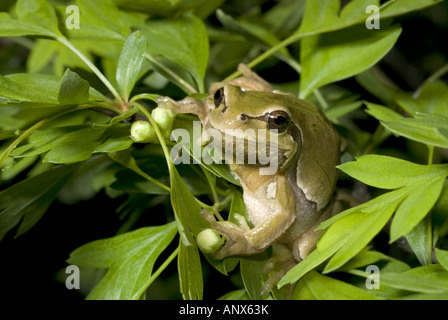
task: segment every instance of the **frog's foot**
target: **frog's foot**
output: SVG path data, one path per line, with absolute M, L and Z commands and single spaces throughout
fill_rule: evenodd
M 245 236 L 246 231 L 247 232 L 251 230 L 243 216 L 237 215 L 235 217 L 241 226 L 239 226 L 229 221 L 216 221 L 215 217 L 206 210 L 202 210 L 201 215 L 210 223 L 212 228 L 225 237 L 226 241 L 225 245 L 221 249 L 211 255 L 214 259 L 219 260 L 229 256 L 240 255 L 251 255 L 263 251 L 250 245 Z
M 275 244 L 273 247 L 273 256 L 269 259 L 267 261 L 263 267 L 263 272 L 269 273 L 269 277 L 264 284 L 261 291 L 261 296 L 267 296 L 272 290 L 278 282 L 291 268 L 295 266 L 297 262 L 294 258 L 293 253 L 290 248 L 285 245 L 279 244 Z

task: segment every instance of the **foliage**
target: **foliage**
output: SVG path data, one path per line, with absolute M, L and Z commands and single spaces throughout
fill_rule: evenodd
M 166 96 L 176 99 L 204 94 L 212 82 L 237 78 L 236 67 L 240 61 L 257 70 L 278 88 L 314 102 L 324 111 L 348 144 L 342 157 L 340 186 L 362 193 L 366 201 L 335 216 L 318 226 L 324 231 L 312 253 L 288 272 L 271 294 L 276 299 L 287 298 L 288 284 L 293 284 L 292 298 L 297 299 L 448 299 L 448 293 L 448 163 L 448 86 L 442 79 L 448 70 L 445 56 L 440 64 L 425 73 L 433 73 L 418 88 L 400 88 L 381 68 L 384 57 L 394 48 L 405 30 L 399 24 L 403 16 L 427 15 L 430 9 L 447 11 L 446 4 L 438 0 L 394 1 L 351 0 L 342 7 L 339 0 L 230 1 L 218 0 L 179 1 L 95 0 L 58 1 L 42 0 L 20 0 L 2 5 L 0 16 L 0 55 L 6 63 L 0 63 L 0 168 L 0 240 L 15 231 L 16 238 L 34 227 L 56 201 L 72 203 L 88 198 L 93 204 L 102 191 L 122 202 L 125 219 L 117 234 L 85 244 L 72 252 L 66 263 L 108 270 L 88 295 L 87 299 L 142 299 L 162 272 L 177 258 L 177 275 L 183 299 L 202 299 L 204 295 L 203 270 L 213 269 L 224 275 L 237 274 L 240 278 L 234 291 L 216 293 L 224 299 L 261 299 L 260 290 L 267 275 L 261 270 L 270 252 L 251 257 L 216 260 L 198 250 L 195 237 L 210 225 L 200 215 L 202 209 L 228 214 L 228 219 L 236 223 L 235 214 L 246 214 L 239 184 L 225 165 L 197 163 L 174 165 L 170 159 L 170 129 L 184 128 L 192 132 L 192 117 L 158 118 L 157 97 Z M 148 120 L 154 130 L 149 144 L 138 144 L 130 136 L 132 122 Z M 364 284 L 370 274 L 363 271 L 369 265 L 380 266 L 381 289 L 367 290 Z M 380 7 L 381 29 L 368 29 L 365 24 L 369 4 Z M 73 13 L 65 9 L 74 3 L 81 11 L 79 28 L 68 28 Z M 23 68 L 12 63 L 16 57 L 20 46 L 26 48 Z M 134 223 L 150 212 L 153 223 L 134 229 Z M 161 201 L 170 205 L 166 213 L 151 209 Z M 402 251 L 401 257 L 394 256 L 392 246 Z M 288 70 L 280 78 L 278 70 Z M 400 147 L 390 148 L 391 141 Z M 385 235 L 389 241 L 381 246 Z

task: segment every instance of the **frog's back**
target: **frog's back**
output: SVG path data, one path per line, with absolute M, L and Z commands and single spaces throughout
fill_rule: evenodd
M 311 103 L 297 98 L 293 98 L 290 103 L 295 105 L 289 109 L 293 114 L 293 120 L 300 132 L 300 141 L 296 177 L 298 186 L 304 193 L 307 199 L 316 203 L 318 212 L 324 208 L 332 197 L 335 188 L 338 175 L 338 171 L 336 167 L 340 162 L 340 136 L 322 111 L 317 107 Z

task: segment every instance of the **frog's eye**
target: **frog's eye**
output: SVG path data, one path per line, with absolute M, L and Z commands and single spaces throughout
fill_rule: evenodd
M 277 129 L 279 134 L 287 130 L 289 126 L 290 121 L 290 117 L 288 113 L 282 110 L 277 110 L 267 114 L 267 128 L 270 130 Z
M 224 99 L 224 88 L 220 88 L 215 92 L 213 97 L 215 106 L 217 109 L 220 106 Z

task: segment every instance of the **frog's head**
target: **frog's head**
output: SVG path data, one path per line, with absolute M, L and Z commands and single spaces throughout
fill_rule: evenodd
M 236 138 L 245 139 L 245 155 L 248 156 L 248 144 L 255 142 L 270 146 L 278 149 L 278 167 L 283 171 L 291 172 L 292 179 L 305 194 L 309 200 L 316 202 L 318 207 L 325 205 L 333 192 L 337 178 L 337 171 L 336 167 L 340 159 L 340 138 L 336 131 L 322 112 L 314 105 L 289 94 L 284 94 L 269 92 L 249 91 L 233 85 L 227 84 L 217 90 L 208 98 L 207 103 L 210 109 L 209 126 L 220 131 L 227 145 L 231 142 L 234 150 L 241 148 L 241 144 L 235 145 Z M 225 132 L 231 132 L 226 137 Z M 265 154 L 267 150 L 262 150 Z
M 220 131 L 225 142 L 224 146 L 228 148 L 231 143 L 235 152 L 244 148 L 245 159 L 256 149 L 261 156 L 271 156 L 270 151 L 277 151 L 278 158 L 278 165 L 280 168 L 287 164 L 289 159 L 293 159 L 296 152 L 298 144 L 293 135 L 294 127 L 291 120 L 292 116 L 284 100 L 280 95 L 268 92 L 248 91 L 236 86 L 227 84 L 217 90 L 209 98 L 207 102 L 210 109 L 209 124 L 212 127 Z M 260 165 L 265 164 L 257 157 L 255 163 L 248 162 L 250 164 Z M 244 144 L 237 144 L 238 141 L 244 141 Z

